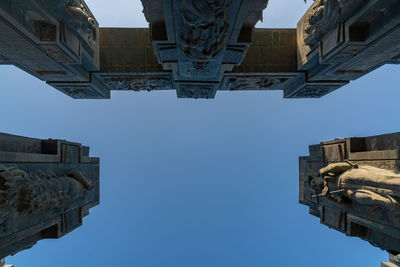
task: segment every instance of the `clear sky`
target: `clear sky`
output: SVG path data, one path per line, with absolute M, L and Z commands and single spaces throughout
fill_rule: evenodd
M 399 131 L 400 97 L 400 77 L 399 66 L 386 66 L 321 99 L 307 100 L 284 100 L 281 92 L 219 92 L 215 100 L 176 99 L 176 92 L 113 92 L 111 100 L 73 100 L 14 67 L 1 66 L 1 132 L 43 138 L 57 138 L 80 142 L 91 147 L 92 155 L 101 157 L 101 205 L 93 209 L 80 228 L 62 239 L 42 241 L 32 248 L 6 260 L 18 267 L 227 267 L 264 267 L 268 266 L 297 267 L 355 267 L 377 267 L 388 257 L 385 253 L 361 240 L 347 237 L 320 224 L 317 218 L 308 215 L 308 209 L 298 203 L 298 157 L 308 153 L 308 145 L 340 137 L 365 136 Z M 127 27 L 147 27 L 142 14 L 140 0 L 86 0 L 102 26 Z M 271 0 L 261 27 L 294 27 L 307 7 L 303 0 Z

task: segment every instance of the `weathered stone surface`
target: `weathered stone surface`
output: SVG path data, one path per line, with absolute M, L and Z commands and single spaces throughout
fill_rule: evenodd
M 88 215 L 89 209 L 99 203 L 99 159 L 89 157 L 89 148 L 76 143 L 60 140 L 42 140 L 4 134 L 0 134 L 0 259 L 31 247 L 39 240 L 50 238 L 59 238 L 69 233 L 81 225 L 83 217 Z
M 246 55 L 241 64 L 233 69 L 233 72 L 238 73 L 297 73 L 297 62 L 296 58 L 297 52 L 296 33 L 295 29 L 258 29 L 254 29 L 252 43 Z
M 109 98 L 109 89 L 92 90 L 95 86 L 85 85 L 92 82 L 91 72 L 100 70 L 99 42 L 98 23 L 84 2 L 80 0 L 35 0 L 25 1 L 3 0 L 0 3 L 0 29 L 1 33 L 0 40 L 0 64 L 13 64 L 40 79 L 47 82 L 51 85 L 55 83 L 71 84 L 71 88 L 80 82 L 81 94 L 85 98 Z M 73 97 L 77 95 L 73 90 L 64 90 L 60 90 Z M 58 86 L 53 86 L 58 89 Z
M 400 45 L 398 41 L 400 37 L 400 2 L 396 0 L 375 0 L 371 1 L 361 0 L 344 1 L 336 0 L 316 0 L 298 24 L 297 32 L 298 44 L 298 69 L 307 72 L 307 79 L 305 83 L 319 83 L 323 84 L 332 91 L 344 85 L 351 80 L 357 79 L 383 65 L 389 63 L 398 64 L 398 56 L 400 52 Z M 308 85 L 302 89 L 298 89 L 299 92 L 308 90 Z
M 150 29 L 101 28 L 100 29 L 101 71 L 93 75 L 104 82 L 109 89 L 116 90 L 150 91 L 157 90 L 177 90 L 179 97 L 204 98 L 214 97 L 214 86 L 219 90 L 283 90 L 294 80 L 301 78 L 303 74 L 296 72 L 296 31 L 284 29 L 280 30 L 258 29 L 254 30 L 254 43 L 250 48 L 246 58 L 240 66 L 224 73 L 222 82 L 187 82 L 175 83 L 173 73 L 169 71 L 164 71 L 158 63 L 150 39 Z M 292 56 L 285 57 L 288 53 Z
M 395 255 L 400 254 L 400 207 L 399 203 L 400 197 L 400 133 L 385 135 L 363 138 L 351 138 L 341 139 L 310 146 L 310 156 L 300 158 L 300 191 L 299 202 L 310 207 L 310 213 L 320 218 L 322 223 L 349 236 L 358 237 Z
M 400 266 L 400 261 L 399 256 L 397 256 L 390 254 L 389 258 L 389 262 L 385 262 L 380 266 L 385 267 L 396 267 Z
M 5 259 L 1 259 L 0 262 L 0 267 L 14 267 L 14 265 L 6 265 L 5 263 Z
M 225 73 L 241 63 L 251 44 L 254 26 L 262 18 L 261 14 L 263 9 L 267 6 L 268 0 L 245 1 L 233 0 L 214 1 L 202 0 L 168 0 L 163 2 L 146 0 L 142 1 L 146 17 L 150 24 L 152 42 L 155 49 L 158 62 L 162 64 L 163 70 L 172 71 L 178 97 L 213 98 L 219 88 Z M 161 7 L 164 12 L 163 16 L 159 17 Z
M 255 25 L 262 17 L 262 13 L 268 4 L 268 0 L 241 1 L 235 0 L 142 0 L 144 14 L 150 25 L 149 29 L 123 28 L 98 28 L 98 24 L 83 0 L 39 0 L 21 1 L 5 0 L 0 3 L 0 64 L 13 64 L 44 81 L 60 91 L 76 99 L 98 99 L 110 97 L 110 90 L 132 90 L 136 91 L 175 90 L 180 98 L 214 98 L 218 90 L 282 90 L 285 98 L 319 98 L 387 63 L 400 64 L 400 3 L 396 0 L 316 0 L 298 24 L 297 29 L 255 29 Z

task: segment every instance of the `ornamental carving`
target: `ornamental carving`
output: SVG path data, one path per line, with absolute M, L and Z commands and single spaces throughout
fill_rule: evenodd
M 274 90 L 288 80 L 290 78 L 284 77 L 277 77 L 269 76 L 271 77 L 255 76 L 238 76 L 236 77 L 232 77 L 228 78 L 227 85 L 227 90 L 235 91 L 238 90 Z
M 81 30 L 87 37 L 89 42 L 95 42 L 97 39 L 97 29 L 96 22 L 94 18 L 91 14 L 91 13 L 81 0 L 71 0 L 67 3 L 66 8 L 71 15 L 73 17 L 76 19 L 75 23 L 77 26 L 78 30 Z
M 327 199 L 330 203 L 338 205 L 345 209 L 350 209 L 354 212 L 362 213 L 364 216 L 368 216 L 369 211 L 375 214 L 381 214 L 384 219 L 392 223 L 399 220 L 400 216 L 400 174 L 393 171 L 379 168 L 367 165 L 360 166 L 351 162 L 348 161 L 344 162 L 329 164 L 327 167 L 320 169 L 318 177 L 311 177 L 309 181 L 310 187 L 317 193 L 316 197 Z
M 76 86 L 70 85 L 69 87 L 65 86 L 55 87 L 58 89 L 62 92 L 68 95 L 72 98 L 77 99 L 95 99 L 100 97 L 99 93 L 98 93 L 92 89 L 88 86 Z
M 365 0 L 315 0 L 309 11 L 305 14 L 305 21 L 303 25 L 303 32 L 304 44 L 313 48 L 320 42 L 323 36 L 331 30 L 335 28 L 339 23 L 349 18 L 354 12 Z
M 229 26 L 228 19 L 229 8 L 231 4 L 231 0 L 181 0 L 180 3 L 181 25 L 180 39 L 180 49 L 187 58 L 195 63 L 197 69 L 201 69 L 216 56 L 224 47 L 227 38 Z
M 71 204 L 84 198 L 87 192 L 93 188 L 92 183 L 79 171 L 73 170 L 60 177 L 51 172 L 30 174 L 16 167 L 8 167 L 0 166 L 0 234 L 6 232 L 9 218 L 17 216 L 50 212 L 67 209 Z
M 341 8 L 340 3 L 336 0 L 317 0 L 312 6 L 310 10 L 306 15 L 306 18 L 304 26 L 304 43 L 309 46 L 313 47 L 319 43 L 325 33 L 326 33 L 330 30 L 336 26 L 340 20 L 341 12 Z
M 172 79 L 168 76 L 102 76 L 103 79 L 108 88 L 112 90 L 125 90 L 142 91 L 165 90 L 169 90 L 173 89 L 173 84 Z
M 179 96 L 181 98 L 185 98 L 204 99 L 208 99 L 212 98 L 212 95 L 214 88 L 213 86 L 203 85 L 190 85 L 186 84 L 181 86 Z
M 294 98 L 319 98 L 329 93 L 335 89 L 335 87 L 333 86 L 313 85 L 307 85 L 307 86 L 297 92 L 292 96 L 289 97 Z

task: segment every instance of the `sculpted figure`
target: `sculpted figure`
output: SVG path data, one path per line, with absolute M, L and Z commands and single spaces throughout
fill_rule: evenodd
M 54 210 L 59 210 L 67 208 L 72 203 L 84 197 L 87 191 L 91 190 L 93 186 L 81 173 L 75 170 L 68 172 L 62 178 L 50 173 L 46 174 L 41 173 L 30 175 L 18 168 L 0 166 L 0 234 L 6 231 L 7 221 L 10 216 L 17 216 L 35 213 L 39 213 Z
M 320 170 L 320 175 L 324 181 L 318 185 L 322 190 L 322 195 L 326 196 L 332 200 L 342 204 L 350 204 L 354 202 L 361 205 L 379 207 L 391 210 L 400 210 L 399 202 L 400 196 L 400 174 L 395 172 L 370 166 L 359 166 L 350 162 L 339 163 L 331 164 Z
M 320 42 L 323 36 L 331 30 L 335 28 L 340 22 L 344 21 L 350 17 L 353 13 L 365 0 L 315 0 L 309 12 L 306 13 L 305 22 L 303 26 L 303 31 L 302 36 L 304 40 L 304 44 L 312 48 Z
M 68 11 L 76 20 L 80 25 L 79 27 L 87 34 L 90 41 L 96 41 L 97 36 L 96 35 L 96 30 L 95 19 L 91 16 L 90 12 L 86 9 L 85 5 L 80 1 L 82 0 L 71 0 L 67 3 L 66 7 Z
M 323 35 L 333 28 L 340 20 L 341 7 L 338 0 L 316 0 L 312 7 L 311 11 L 306 14 L 307 18 L 304 27 L 304 40 L 305 44 L 311 47 L 319 43 Z
M 182 27 L 181 32 L 181 46 L 180 48 L 186 57 L 193 61 L 206 64 L 214 58 L 221 50 L 224 46 L 225 41 L 227 37 L 227 33 L 229 26 L 227 18 L 229 8 L 231 4 L 231 0 L 180 0 L 180 6 Z
M 84 4 L 82 0 L 37 0 L 42 2 L 42 4 L 46 6 L 50 6 L 54 13 L 62 14 L 62 22 L 68 25 L 77 31 L 83 32 L 88 41 L 92 43 L 97 40 L 97 27 L 96 22 L 94 18 Z

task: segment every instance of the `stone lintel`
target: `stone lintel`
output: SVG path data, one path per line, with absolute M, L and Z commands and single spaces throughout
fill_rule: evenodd
M 217 91 L 282 90 L 284 98 L 319 98 L 384 65 L 400 63 L 400 2 L 396 0 L 354 0 L 350 1 L 328 0 L 316 0 L 298 24 L 297 29 L 254 29 L 255 25 L 262 17 L 262 12 L 269 0 L 239 1 L 220 1 L 219 5 L 211 6 L 204 0 L 141 0 L 150 28 L 99 28 L 97 21 L 83 0 L 75 1 L 32 0 L 25 4 L 11 0 L 0 1 L 0 64 L 12 64 L 47 83 L 63 93 L 77 99 L 110 99 L 110 90 L 132 90 L 136 91 L 175 90 L 178 96 L 184 98 L 214 98 Z M 195 28 L 205 16 L 215 15 L 215 23 L 210 23 L 203 27 Z M 197 38 L 199 31 L 205 36 L 213 32 L 212 38 Z M 193 17 L 199 20 L 191 26 Z
M 94 75 L 102 79 L 110 90 L 127 90 L 142 91 L 165 90 L 177 90 L 178 97 L 209 98 L 214 97 L 213 92 L 214 88 L 224 91 L 255 90 L 283 90 L 297 80 L 301 79 L 302 73 L 297 72 L 296 49 L 296 31 L 292 29 L 255 29 L 253 43 L 241 65 L 225 73 L 221 82 L 209 82 L 201 84 L 194 80 L 185 82 L 175 80 L 172 72 L 163 70 L 157 59 L 150 38 L 150 30 L 145 28 L 100 28 L 100 44 L 101 66 L 100 72 Z M 194 86 L 194 90 L 190 91 L 191 86 Z M 198 91 L 199 87 L 204 89 Z

